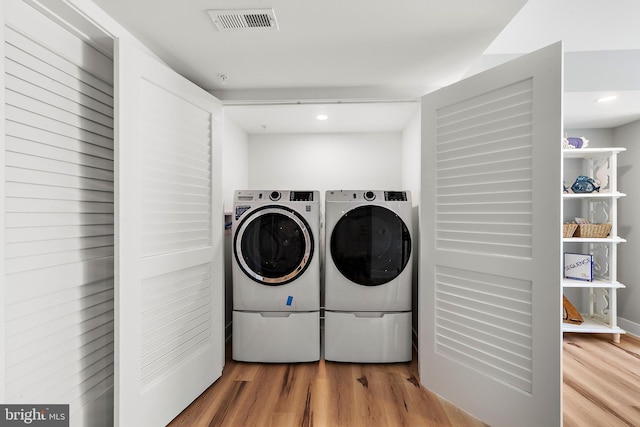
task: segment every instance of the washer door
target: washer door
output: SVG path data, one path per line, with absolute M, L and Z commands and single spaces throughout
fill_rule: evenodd
M 246 275 L 257 282 L 265 285 L 274 286 L 282 285 L 293 281 L 305 271 L 312 259 L 314 248 L 313 234 L 304 218 L 297 212 L 284 206 L 265 206 L 250 212 L 238 225 L 234 238 L 234 253 L 239 266 Z
M 339 219 L 334 228 L 331 236 L 330 247 L 331 255 L 336 268 L 348 279 L 357 284 L 367 286 L 376 286 L 384 284 L 394 279 L 403 271 L 409 260 L 411 249 L 411 237 L 408 228 L 399 216 L 387 208 L 371 205 L 367 205 L 350 210 Z

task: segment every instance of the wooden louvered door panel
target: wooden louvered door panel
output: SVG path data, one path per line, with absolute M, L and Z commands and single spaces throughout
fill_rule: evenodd
M 220 173 L 219 139 L 221 135 L 221 106 L 216 99 L 163 65 L 139 51 L 124 39 L 117 40 L 118 100 L 116 150 L 117 168 L 116 251 L 116 421 L 119 426 L 153 426 L 166 425 L 221 375 L 224 357 L 223 309 L 223 218 Z
M 422 254 L 420 268 L 419 308 L 420 322 L 420 376 L 424 385 L 492 426 L 552 426 L 561 424 L 560 247 L 560 222 L 562 62 L 562 45 L 557 44 L 480 74 L 424 97 L 422 109 L 422 190 L 420 220 Z
M 89 419 L 94 420 L 92 425 L 111 425 L 113 400 L 114 260 L 113 61 L 19 0 L 5 3 L 4 48 L 4 227 L 4 347 L 3 403 L 70 404 L 71 426 L 79 426 Z

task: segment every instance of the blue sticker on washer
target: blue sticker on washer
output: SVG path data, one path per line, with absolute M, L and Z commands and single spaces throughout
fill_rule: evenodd
M 293 302 L 293 296 L 288 296 L 286 303 L 287 306 L 291 306 Z

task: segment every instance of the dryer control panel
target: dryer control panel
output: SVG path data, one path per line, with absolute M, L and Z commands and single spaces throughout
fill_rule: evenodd
M 290 194 L 290 201 L 306 201 L 304 202 L 313 201 L 314 199 L 314 192 L 312 191 L 291 191 Z
M 367 201 L 365 202 L 380 201 L 389 201 L 410 202 L 410 191 L 391 191 L 369 190 L 334 190 L 326 192 L 326 202 L 346 202 L 351 201 L 358 202 Z
M 408 201 L 407 196 L 407 192 L 405 191 L 386 191 L 384 192 L 385 196 L 385 200 L 388 201 Z

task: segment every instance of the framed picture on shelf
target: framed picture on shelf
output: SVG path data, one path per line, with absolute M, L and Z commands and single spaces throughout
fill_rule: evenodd
M 564 277 L 566 278 L 585 281 L 593 281 L 593 257 L 591 254 L 569 253 L 564 253 Z

